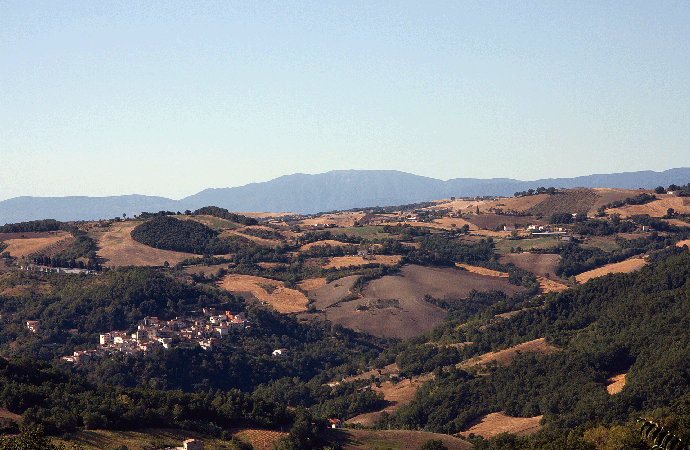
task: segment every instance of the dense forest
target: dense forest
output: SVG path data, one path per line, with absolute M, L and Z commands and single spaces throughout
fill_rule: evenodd
M 218 232 L 205 225 L 192 220 L 180 220 L 173 217 L 163 215 L 155 217 L 139 225 L 132 230 L 131 237 L 136 241 L 154 248 L 198 254 L 227 254 L 233 250 L 229 241 L 218 238 Z

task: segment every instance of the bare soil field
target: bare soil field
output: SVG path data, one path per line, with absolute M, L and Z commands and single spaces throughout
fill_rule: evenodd
M 684 245 L 688 245 L 686 246 L 690 247 L 690 240 L 684 240 L 676 243 L 676 246 L 683 247 Z
M 361 297 L 344 302 L 357 278 L 356 276 L 341 279 L 309 292 L 310 298 L 314 299 L 317 310 L 322 311 L 328 320 L 354 330 L 367 332 L 378 336 L 397 337 L 405 339 L 428 331 L 441 322 L 445 316 L 445 311 L 423 300 L 426 294 L 439 298 L 466 298 L 472 289 L 481 290 L 496 289 L 511 295 L 525 288 L 509 284 L 506 278 L 478 274 L 452 268 L 434 268 L 410 265 L 402 268 L 400 273 L 371 281 L 363 290 Z M 382 304 L 390 306 L 384 307 L 376 306 Z
M 60 250 L 67 248 L 75 239 L 70 233 L 63 231 L 47 233 L 12 233 L 13 236 L 19 234 L 19 237 L 8 239 L 8 234 L 0 235 L 4 243 L 9 245 L 4 251 L 9 253 L 12 257 L 22 259 L 32 254 L 47 251 L 53 254 Z M 21 235 L 25 236 L 23 239 Z
M 560 255 L 554 254 L 534 254 L 527 252 L 522 253 L 513 253 L 505 254 L 500 257 L 499 262 L 503 264 L 511 263 L 520 268 L 531 272 L 538 276 L 547 277 L 552 280 L 564 284 L 567 282 L 554 274 L 556 267 L 560 260 Z
M 190 257 L 199 256 L 194 254 L 156 249 L 135 241 L 131 238 L 130 231 L 140 223 L 134 222 L 120 222 L 112 224 L 106 232 L 94 233 L 93 237 L 98 241 L 99 250 L 97 254 L 103 261 L 103 265 L 109 267 L 115 267 L 131 265 L 142 266 L 162 266 L 166 260 L 170 265 L 174 265 Z
M 388 404 L 383 410 L 358 415 L 345 422 L 353 424 L 358 423 L 364 426 L 371 426 L 381 417 L 382 412 L 392 413 L 404 405 L 408 404 L 413 398 L 417 390 L 426 382 L 433 379 L 433 374 L 428 374 L 403 380 L 396 383 L 388 381 L 382 382 L 380 387 L 373 386 L 372 390 L 382 393 Z
M 218 283 L 219 286 L 231 292 L 249 292 L 260 301 L 268 303 L 277 311 L 283 313 L 292 313 L 305 311 L 308 300 L 302 293 L 296 290 L 285 288 L 283 282 L 265 278 L 246 275 L 242 275 L 228 274 L 222 281 Z
M 446 447 L 450 450 L 468 450 L 472 447 L 470 443 L 454 436 L 420 431 L 398 430 L 370 430 L 341 429 L 337 430 L 329 430 L 327 436 L 332 439 L 336 440 L 347 450 L 365 450 L 380 449 L 403 450 L 412 450 L 420 448 L 423 443 L 431 439 L 437 440 L 441 440 Z
M 501 366 L 509 365 L 516 354 L 520 353 L 531 352 L 545 354 L 550 354 L 560 350 L 556 347 L 549 345 L 543 337 L 535 340 L 523 343 L 500 351 L 487 353 L 476 358 L 458 364 L 458 368 L 466 369 L 475 366 L 484 366 L 490 362 L 495 361 Z
M 610 384 L 607 385 L 607 392 L 612 395 L 621 392 L 622 388 L 624 387 L 625 383 L 626 374 L 620 374 L 612 377 L 607 380 Z
M 590 279 L 602 276 L 611 273 L 627 273 L 638 270 L 646 264 L 645 260 L 641 258 L 633 258 L 617 263 L 609 264 L 599 268 L 580 274 L 576 276 L 576 281 L 581 284 L 584 283 Z
M 337 268 L 370 264 L 396 265 L 402 257 L 401 255 L 371 255 L 365 258 L 361 256 L 346 256 L 329 258 L 329 262 L 323 265 L 324 268 L 329 268 L 333 267 Z
M 315 290 L 324 286 L 327 284 L 326 278 L 314 278 L 312 279 L 308 279 L 297 283 L 300 289 L 307 291 Z
M 502 433 L 508 433 L 518 435 L 526 435 L 531 434 L 537 431 L 541 428 L 539 422 L 543 416 L 541 415 L 529 418 L 524 418 L 510 417 L 502 412 L 497 412 L 486 415 L 464 432 L 458 434 L 467 437 L 471 433 L 487 439 Z
M 358 278 L 357 274 L 352 276 L 344 277 L 314 289 L 307 289 L 309 292 L 309 298 L 314 300 L 314 304 L 317 310 L 325 310 L 337 303 L 350 294 L 350 290 Z
M 683 214 L 690 214 L 690 198 L 664 195 L 656 195 L 658 199 L 643 205 L 626 205 L 619 208 L 607 209 L 605 213 L 610 214 L 617 213 L 623 218 L 639 214 L 648 214 L 653 217 L 662 217 L 667 214 L 668 208 L 673 208 L 675 212 Z
M 529 217 L 524 217 L 501 215 L 490 213 L 474 215 L 464 217 L 465 220 L 480 229 L 488 229 L 490 230 L 498 227 L 504 224 L 511 225 L 517 223 L 525 224 L 531 221 Z M 510 235 L 510 233 L 506 233 L 506 235 Z

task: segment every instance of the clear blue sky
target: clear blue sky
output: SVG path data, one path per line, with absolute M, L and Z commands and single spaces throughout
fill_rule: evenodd
M 690 2 L 564 1 L 534 2 L 508 1 L 394 2 L 320 1 L 50 1 L 46 2 L 3 0 L 0 11 L 0 200 L 23 195 L 41 196 L 146 194 L 178 199 L 209 187 L 233 187 L 293 173 L 320 173 L 337 169 L 393 169 L 441 179 L 509 177 L 522 180 L 690 166 Z

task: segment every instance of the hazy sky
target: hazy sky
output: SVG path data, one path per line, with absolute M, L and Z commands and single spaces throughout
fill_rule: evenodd
M 385 2 L 329 1 L 137 1 L 1 1 L 0 10 L 0 200 L 23 195 L 41 196 L 146 194 L 178 199 L 210 187 L 232 187 L 294 173 L 320 173 L 337 169 L 393 169 L 441 179 L 510 177 L 522 180 L 690 166 L 690 2 L 518 1 Z

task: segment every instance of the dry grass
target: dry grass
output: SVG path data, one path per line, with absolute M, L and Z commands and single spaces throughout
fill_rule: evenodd
M 617 213 L 623 218 L 639 214 L 647 214 L 653 217 L 663 217 L 667 212 L 668 208 L 673 208 L 677 213 L 686 214 L 690 213 L 690 198 L 656 194 L 658 199 L 643 205 L 626 205 L 619 208 L 607 209 L 605 213 L 610 214 Z
M 478 229 L 478 227 L 465 219 L 444 217 L 444 218 L 434 220 L 433 224 L 438 224 L 444 229 L 460 228 L 464 226 L 464 225 L 468 225 L 470 230 L 473 231 Z
M 100 449 L 112 449 L 125 444 L 131 450 L 137 449 L 152 448 L 155 443 L 161 443 L 168 446 L 181 446 L 183 441 L 191 438 L 202 440 L 204 444 L 204 448 L 208 450 L 218 450 L 226 448 L 228 443 L 219 439 L 207 437 L 197 433 L 183 430 L 165 429 L 144 429 L 135 431 L 82 430 L 74 433 L 71 442 L 79 442 L 85 450 Z M 55 444 L 64 443 L 68 445 L 71 443 L 58 439 L 52 439 Z
M 104 260 L 104 266 L 115 267 L 131 265 L 142 266 L 162 266 L 166 260 L 172 265 L 194 256 L 200 256 L 187 253 L 155 249 L 135 241 L 132 239 L 130 234 L 133 228 L 140 224 L 137 222 L 122 222 L 112 224 L 110 228 L 105 232 L 94 234 L 94 237 L 98 242 L 99 247 L 98 256 Z
M 522 353 L 529 352 L 545 354 L 550 354 L 560 350 L 556 347 L 547 344 L 544 338 L 537 339 L 502 350 L 485 354 L 468 361 L 458 364 L 458 368 L 466 369 L 475 366 L 484 366 L 493 361 L 502 366 L 509 365 L 512 360 L 517 354 Z
M 260 429 L 243 429 L 232 434 L 245 442 L 249 443 L 257 450 L 270 450 L 274 448 L 274 443 L 280 439 L 286 437 L 288 433 L 279 431 Z
M 607 389 L 608 393 L 612 395 L 620 392 L 624 386 L 625 382 L 626 374 L 620 374 L 612 377 L 607 380 L 610 384 L 607 385 Z
M 398 430 L 364 430 L 342 429 L 340 430 L 329 430 L 328 436 L 337 441 L 347 450 L 365 450 L 380 449 L 403 450 L 418 449 L 427 441 L 431 439 L 437 440 L 441 440 L 446 447 L 450 450 L 470 450 L 471 444 L 457 437 L 441 434 L 420 431 Z
M 684 240 L 676 243 L 676 246 L 683 247 L 684 245 L 688 245 L 686 246 L 690 247 L 690 240 Z
M 466 269 L 470 272 L 488 276 L 501 277 L 509 277 L 508 273 L 497 271 L 475 266 L 468 265 L 466 264 L 456 263 L 456 266 Z
M 270 239 L 265 239 L 247 234 L 242 233 L 241 231 L 250 228 L 250 227 L 245 227 L 238 229 L 225 231 L 218 236 L 222 238 L 232 235 L 241 237 L 251 241 L 259 245 L 272 247 L 280 243 L 282 240 Z M 261 227 L 251 227 L 252 228 L 263 228 Z
M 322 241 L 318 241 L 306 244 L 300 247 L 299 251 L 306 251 L 313 247 L 326 246 L 326 245 L 334 247 L 339 247 L 349 245 L 342 242 L 334 240 L 324 240 Z
M 350 227 L 354 226 L 355 222 L 365 216 L 366 214 L 362 212 L 342 212 L 344 213 L 330 214 L 325 214 L 313 219 L 305 219 L 300 222 L 301 225 L 317 227 L 315 226 L 331 225 L 335 225 L 339 227 Z
M 9 246 L 3 251 L 9 252 L 11 256 L 22 259 L 32 254 L 45 251 L 53 246 L 60 245 L 60 241 L 73 241 L 74 239 L 70 233 L 63 231 L 59 231 L 47 236 L 37 237 L 17 238 L 4 240 L 4 243 Z M 27 233 L 24 235 L 28 236 L 31 234 Z
M 568 286 L 562 283 L 557 282 L 553 280 L 540 276 L 536 277 L 539 287 L 541 293 L 556 292 L 560 292 L 564 290 L 568 289 Z
M 326 278 L 315 278 L 311 279 L 308 279 L 298 283 L 299 288 L 303 290 L 308 291 L 315 290 L 324 286 L 327 284 Z
M 433 378 L 433 374 L 424 375 L 403 380 L 396 383 L 388 381 L 380 383 L 380 387 L 374 385 L 372 390 L 383 394 L 384 398 L 388 404 L 381 410 L 358 415 L 346 421 L 346 423 L 353 424 L 358 423 L 364 426 L 371 426 L 380 418 L 383 412 L 392 413 L 404 405 L 408 404 L 413 399 L 416 392 L 422 385 Z M 379 376 L 376 372 L 375 376 Z
M 576 281 L 581 284 L 593 278 L 600 277 L 612 273 L 628 273 L 639 269 L 645 265 L 646 261 L 641 258 L 633 258 L 617 263 L 609 264 L 599 268 L 580 274 L 576 276 Z
M 292 313 L 306 311 L 306 307 L 308 300 L 302 293 L 296 290 L 285 288 L 283 282 L 255 276 L 229 274 L 217 285 L 231 292 L 249 292 L 260 301 L 269 304 L 277 311 L 283 313 Z M 261 285 L 268 286 L 274 286 L 270 293 Z
M 367 257 L 357 256 L 330 257 L 328 262 L 321 267 L 325 268 L 338 268 L 371 264 L 396 265 L 402 257 L 401 255 L 372 255 Z
M 524 435 L 531 434 L 537 431 L 541 428 L 539 422 L 543 416 L 541 415 L 529 418 L 522 418 L 510 417 L 501 412 L 486 415 L 468 429 L 459 434 L 466 437 L 471 433 L 475 435 L 481 436 L 487 439 L 502 433 L 507 433 L 519 435 Z

